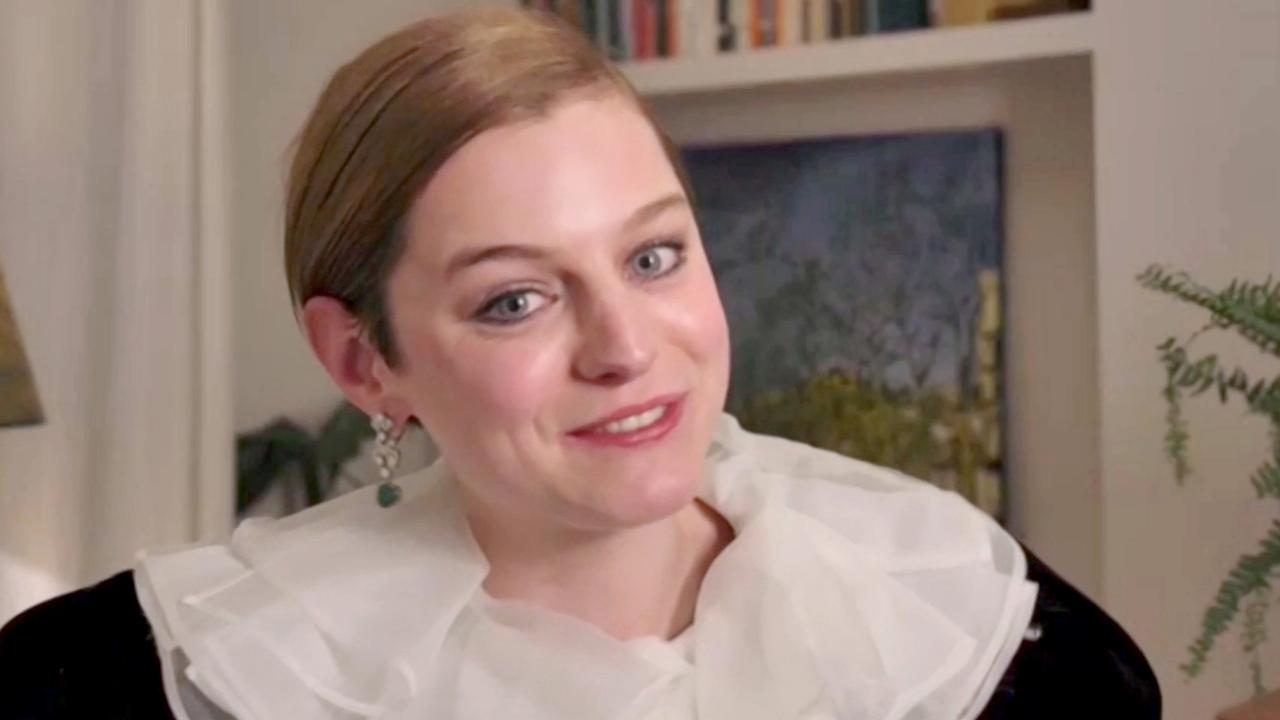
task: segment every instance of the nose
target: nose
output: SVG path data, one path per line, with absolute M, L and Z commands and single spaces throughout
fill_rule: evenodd
M 579 322 L 581 341 L 573 363 L 573 372 L 578 379 L 597 384 L 620 385 L 644 374 L 652 365 L 655 353 L 654 340 L 642 307 L 643 300 L 631 297 L 626 289 L 619 289 L 606 295 L 597 295 L 580 305 Z

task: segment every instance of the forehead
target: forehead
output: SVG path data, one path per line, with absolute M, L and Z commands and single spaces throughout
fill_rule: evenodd
M 410 209 L 408 254 L 417 263 L 437 265 L 456 252 L 480 244 L 570 242 L 617 230 L 634 210 L 665 194 L 683 191 L 650 123 L 628 99 L 611 96 L 600 99 L 577 99 L 560 104 L 544 117 L 488 130 L 467 143 L 444 164 Z

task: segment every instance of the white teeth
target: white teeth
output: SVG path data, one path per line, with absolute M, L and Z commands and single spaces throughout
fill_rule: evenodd
M 633 432 L 653 424 L 662 418 L 666 412 L 666 406 L 663 405 L 641 413 L 609 423 L 601 429 L 605 432 L 611 434 Z

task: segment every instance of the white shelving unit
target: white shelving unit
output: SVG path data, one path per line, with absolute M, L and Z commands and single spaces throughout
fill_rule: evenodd
M 994 127 L 1004 130 L 1005 242 L 1007 453 L 1011 528 L 1067 577 L 1095 596 L 1101 590 L 1101 490 L 1083 479 L 1097 477 L 1097 338 L 1094 190 L 1093 54 L 1096 18 L 1088 12 L 1031 19 L 866 36 L 819 44 L 750 50 L 708 57 L 649 60 L 624 64 L 624 72 L 655 109 L 665 130 L 680 144 L 694 145 Z
M 729 90 L 770 85 L 861 78 L 891 74 L 922 73 L 1049 58 L 1087 55 L 1093 48 L 1093 17 L 1089 12 L 1068 14 L 988 24 L 869 35 L 806 45 L 754 49 L 693 58 L 667 58 L 625 63 L 621 67 L 638 90 L 650 97 Z

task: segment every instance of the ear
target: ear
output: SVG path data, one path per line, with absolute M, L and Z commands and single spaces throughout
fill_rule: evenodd
M 371 417 L 378 413 L 386 413 L 399 427 L 409 419 L 402 403 L 385 381 L 391 374 L 379 352 L 365 336 L 358 321 L 341 302 L 331 297 L 319 296 L 309 299 L 303 306 L 301 316 L 308 340 L 314 353 L 347 400 Z

